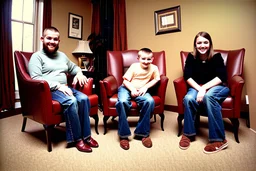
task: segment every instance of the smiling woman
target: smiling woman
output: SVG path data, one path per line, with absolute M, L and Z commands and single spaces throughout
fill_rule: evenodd
M 183 99 L 184 109 L 184 127 L 183 134 L 179 143 L 179 147 L 183 150 L 188 149 L 192 140 L 194 140 L 197 133 L 195 124 L 193 124 L 197 122 L 198 115 L 198 111 L 204 112 L 208 117 L 209 136 L 208 137 L 209 142 L 204 149 L 204 153 L 210 154 L 218 152 L 228 147 L 228 143 L 225 136 L 224 125 L 222 119 L 221 106 L 223 101 L 228 97 L 230 90 L 226 85 L 227 81 L 227 73 L 225 64 L 223 59 L 220 53 L 213 53 L 213 45 L 211 37 L 207 32 L 200 32 L 195 36 L 193 45 L 194 47 L 194 53 L 189 53 L 186 60 L 185 64 L 184 73 L 184 80 L 188 86 L 187 91 Z

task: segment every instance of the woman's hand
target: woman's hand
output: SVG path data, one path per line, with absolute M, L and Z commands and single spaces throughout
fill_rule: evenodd
M 198 92 L 196 101 L 199 103 L 201 103 L 203 100 L 203 98 L 206 92 L 206 89 L 205 89 L 201 87 Z

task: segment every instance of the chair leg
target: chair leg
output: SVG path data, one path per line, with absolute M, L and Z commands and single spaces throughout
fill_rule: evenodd
M 98 135 L 99 134 L 98 129 L 98 125 L 99 119 L 98 114 L 90 116 L 95 120 L 95 131 Z
M 51 152 L 52 150 L 52 146 L 51 141 L 52 143 L 51 139 L 52 135 L 52 131 L 54 127 L 54 125 L 43 125 L 46 133 L 47 147 L 48 152 Z
M 104 129 L 104 136 L 107 132 L 107 120 L 108 120 L 110 116 L 105 116 L 103 117 Z
M 249 129 L 250 127 L 250 120 L 249 116 L 246 120 L 246 125 Z
M 233 130 L 235 139 L 237 143 L 241 143 L 239 141 L 238 135 L 239 123 L 240 125 L 238 118 L 229 118 L 231 122 L 233 125 Z
M 110 120 L 114 121 L 117 116 L 112 116 L 112 119 Z
M 23 117 L 23 122 L 21 132 L 24 132 L 25 130 L 27 119 L 26 117 Z
M 184 119 L 184 115 L 183 114 L 179 114 L 177 118 L 178 126 L 178 138 L 181 134 L 182 130 L 182 120 Z
M 165 116 L 163 112 L 162 114 L 159 114 L 159 115 L 161 119 L 161 128 L 163 132 L 164 130 L 164 126 L 163 125 Z
M 156 122 L 156 114 L 152 114 L 154 115 L 154 122 Z

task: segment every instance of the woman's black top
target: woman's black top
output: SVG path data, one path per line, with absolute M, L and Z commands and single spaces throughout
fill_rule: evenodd
M 224 65 L 224 61 L 220 53 L 216 53 L 211 59 L 204 61 L 198 58 L 194 58 L 194 56 L 190 53 L 189 53 L 186 60 L 185 65 L 184 74 L 184 78 L 186 81 L 190 78 L 191 78 L 198 84 L 204 84 L 208 82 L 214 78 L 217 77 L 223 82 L 221 83 L 226 83 L 227 81 L 227 77 L 226 66 Z

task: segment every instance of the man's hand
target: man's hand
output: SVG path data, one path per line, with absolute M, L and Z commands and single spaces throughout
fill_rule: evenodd
M 76 85 L 78 81 L 79 84 L 81 88 L 83 85 L 88 83 L 88 80 L 86 76 L 85 76 L 80 72 L 78 73 L 77 73 L 73 80 L 73 83 L 71 84 Z
M 64 93 L 65 95 L 72 96 L 73 94 L 72 90 L 67 86 L 66 85 L 62 85 L 57 89 L 60 91 Z

